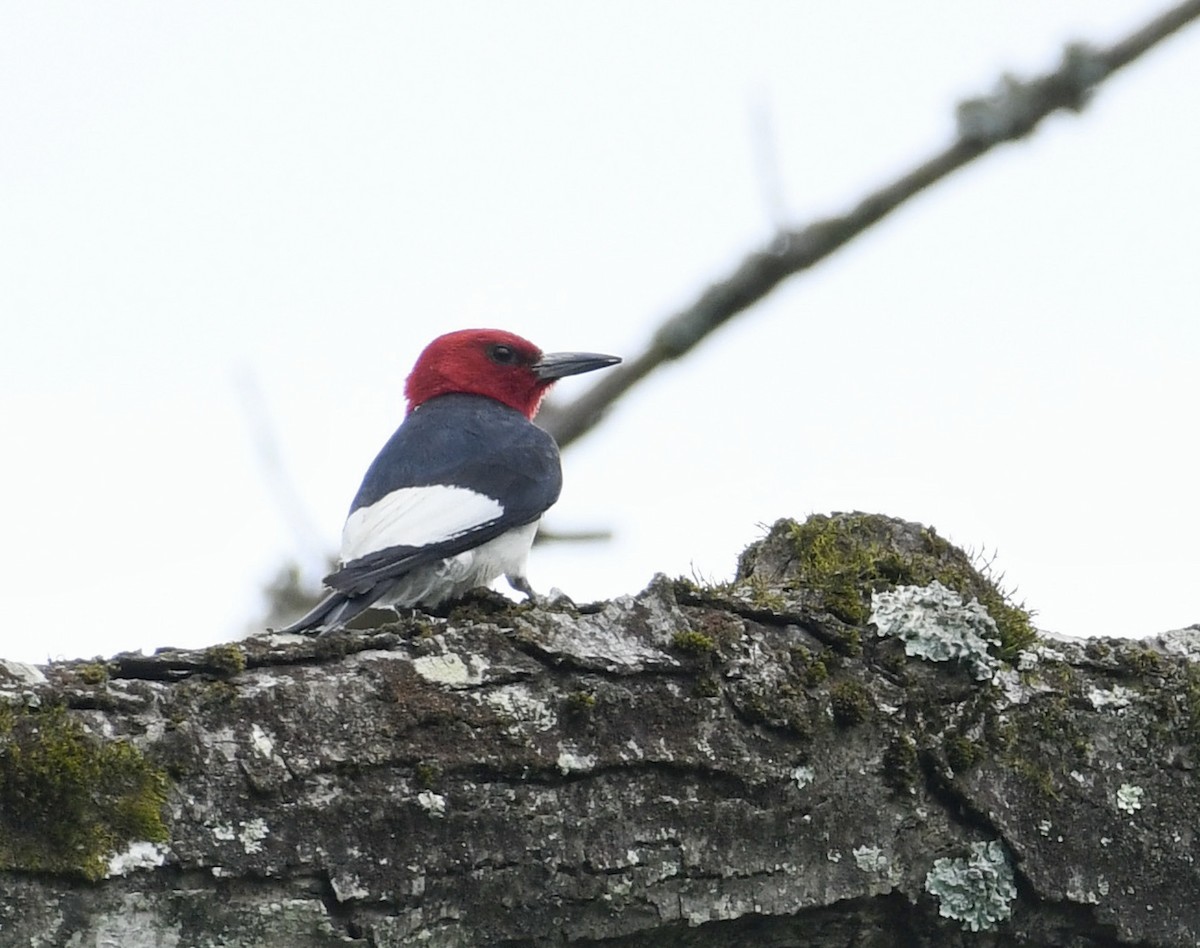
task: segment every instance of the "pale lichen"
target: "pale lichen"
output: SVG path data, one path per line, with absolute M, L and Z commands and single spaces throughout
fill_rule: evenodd
M 988 650 L 1001 644 L 996 624 L 984 607 L 974 598 L 968 603 L 957 593 L 935 580 L 925 586 L 900 586 L 893 590 L 873 593 L 870 621 L 876 625 L 879 636 L 894 636 L 904 641 L 906 655 L 934 661 L 957 660 L 967 665 L 977 680 L 987 680 L 993 677 L 997 663 Z
M 127 875 L 135 871 L 153 869 L 164 865 L 170 851 L 168 847 L 161 843 L 140 840 L 133 842 L 124 850 L 110 857 L 105 875 L 109 877 Z
M 1126 813 L 1134 813 L 1142 808 L 1142 799 L 1145 789 L 1139 786 L 1126 783 L 1121 785 L 1116 794 L 1116 807 Z
M 483 681 L 483 673 L 488 667 L 487 661 L 478 656 L 469 656 L 467 661 L 457 654 L 448 653 L 418 657 L 413 660 L 413 668 L 423 678 L 432 683 L 454 688 L 466 688 L 478 685 Z
M 417 801 L 420 806 L 433 817 L 444 817 L 447 806 L 447 801 L 445 796 L 434 792 L 430 790 L 423 790 L 417 794 Z
M 564 748 L 557 757 L 557 765 L 561 773 L 565 775 L 575 772 L 586 772 L 594 769 L 596 762 L 596 755 L 586 754 L 578 754 Z
M 943 858 L 936 860 L 926 876 L 924 888 L 938 900 L 940 915 L 960 922 L 963 929 L 975 932 L 991 930 L 1012 915 L 1012 904 L 1017 895 L 1013 870 L 1001 842 L 995 840 L 987 842 L 975 842 L 970 845 L 970 855 L 965 858 Z
M 805 765 L 801 765 L 794 768 L 791 772 L 792 778 L 799 789 L 803 789 L 815 781 L 815 771 L 813 767 Z

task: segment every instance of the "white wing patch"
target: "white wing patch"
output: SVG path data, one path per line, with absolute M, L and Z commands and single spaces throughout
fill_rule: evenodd
M 377 602 L 381 605 L 409 607 L 419 605 L 435 607 L 448 600 L 459 598 L 471 589 L 489 585 L 501 575 L 524 577 L 526 562 L 538 525 L 537 521 L 513 529 L 475 548 L 440 561 L 426 564 L 397 578 Z
M 463 487 L 432 485 L 397 489 L 369 506 L 357 509 L 348 518 L 343 528 L 341 557 L 343 564 L 387 548 L 397 546 L 422 546 L 443 541 L 501 516 L 504 509 L 497 500 Z

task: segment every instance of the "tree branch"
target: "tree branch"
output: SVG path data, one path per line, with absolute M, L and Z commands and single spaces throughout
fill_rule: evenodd
M 735 581 L 711 588 L 660 577 L 643 593 L 580 609 L 564 602 L 528 607 L 482 597 L 443 617 L 416 613 L 379 629 L 320 637 L 266 635 L 212 648 L 32 667 L 0 661 L 0 945 L 50 948 L 221 944 L 230 948 L 304 948 L 490 945 L 537 948 L 907 945 L 1194 946 L 1200 942 L 1200 876 L 1191 835 L 1200 818 L 1195 772 L 1200 742 L 1200 626 L 1146 640 L 1037 641 L 1027 618 L 968 557 L 927 528 L 886 517 L 847 514 L 780 522 L 741 556 Z
M 1103 50 L 1076 43 L 1066 47 L 1058 70 L 1024 81 L 1005 74 L 994 93 L 962 102 L 957 109 L 957 140 L 895 181 L 870 194 L 844 215 L 816 221 L 798 229 L 780 229 L 764 247 L 749 254 L 726 278 L 708 287 L 692 305 L 668 319 L 657 331 L 645 351 L 606 373 L 585 393 L 567 405 L 546 404 L 538 421 L 564 447 L 588 432 L 616 400 L 662 364 L 681 357 L 717 328 L 767 295 L 784 280 L 810 268 L 920 192 L 1000 144 L 1026 136 L 1046 117 L 1058 109 L 1080 110 L 1094 87 L 1200 15 L 1200 0 L 1188 0 L 1161 15 L 1130 36 Z

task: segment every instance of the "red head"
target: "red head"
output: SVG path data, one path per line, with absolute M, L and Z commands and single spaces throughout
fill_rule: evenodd
M 547 355 L 530 342 L 512 333 L 490 329 L 473 329 L 454 332 L 436 338 L 422 352 L 406 382 L 405 393 L 411 410 L 432 398 L 449 393 L 467 393 L 493 398 L 533 418 L 546 392 L 558 378 L 593 370 L 620 362 L 618 357 L 589 353 L 558 353 Z

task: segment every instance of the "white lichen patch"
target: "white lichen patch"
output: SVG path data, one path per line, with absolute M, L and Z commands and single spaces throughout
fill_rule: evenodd
M 678 667 L 679 662 L 663 649 L 644 642 L 633 630 L 649 629 L 653 635 L 669 641 L 672 634 L 687 627 L 686 621 L 678 609 L 673 610 L 656 597 L 640 597 L 624 596 L 609 602 L 600 614 L 576 616 L 558 613 L 547 613 L 539 617 L 538 624 L 521 622 L 522 630 L 536 638 L 547 651 L 574 659 L 575 664 L 612 672 L 634 673 L 649 669 Z
M 1003 697 L 1003 703 L 1007 705 L 1018 705 L 1027 703 L 1036 691 L 1026 684 L 1024 677 L 1014 669 L 1007 667 L 998 667 L 993 674 L 992 681 L 999 689 Z
M 244 674 L 239 680 L 240 692 L 243 700 L 249 698 L 271 693 L 282 686 L 286 686 L 291 679 L 272 673 L 269 669 L 255 669 Z
M 1116 807 L 1124 812 L 1133 814 L 1142 808 L 1142 800 L 1145 789 L 1139 786 L 1126 783 L 1121 785 L 1116 792 Z
M 1114 685 L 1110 688 L 1104 689 L 1093 686 L 1089 689 L 1088 698 L 1094 709 L 1099 710 L 1107 708 L 1118 710 L 1127 708 L 1137 696 L 1135 692 L 1120 685 Z
M 792 769 L 792 779 L 796 781 L 796 786 L 802 790 L 815 780 L 817 779 L 817 772 L 807 765 L 802 765 Z
M 532 725 L 535 729 L 541 731 L 553 728 L 557 722 L 557 714 L 548 702 L 536 696 L 532 689 L 524 683 L 515 683 L 497 688 L 482 696 L 482 700 L 499 713 L 511 718 L 516 722 Z
M 228 762 L 232 762 L 238 759 L 240 747 L 238 739 L 232 727 L 222 727 L 213 730 L 209 743 Z
M 467 661 L 455 653 L 422 656 L 413 660 L 414 670 L 428 681 L 453 688 L 463 688 L 477 686 L 482 682 L 484 672 L 488 667 L 488 662 L 480 656 L 468 656 Z
M 596 756 L 588 754 L 578 754 L 564 748 L 557 757 L 557 766 L 564 775 L 574 772 L 586 772 L 594 769 L 596 762 Z
M 1065 895 L 1069 901 L 1084 904 L 1099 904 L 1109 891 L 1109 884 L 1103 875 L 1099 876 L 1093 886 L 1079 869 L 1075 869 L 1071 872 Z
M 127 849 L 112 856 L 108 862 L 107 877 L 126 875 L 137 870 L 158 868 L 164 864 L 169 850 L 165 845 L 146 841 L 135 841 L 130 844 Z
M 269 833 L 267 823 L 262 818 L 255 818 L 250 820 L 239 822 L 240 829 L 236 829 L 231 825 L 227 824 L 215 826 L 212 831 L 214 839 L 222 841 L 231 841 L 235 839 L 240 842 L 246 854 L 255 854 L 263 849 L 261 842 Z
M 0 670 L 16 681 L 28 685 L 43 684 L 48 680 L 37 666 L 8 659 L 0 658 Z
M 427 789 L 417 794 L 417 803 L 427 812 L 434 817 L 443 817 L 446 811 L 447 805 L 446 797 Z
M 1156 636 L 1154 640 L 1166 653 L 1184 656 L 1193 660 L 1200 660 L 1200 623 L 1191 626 L 1166 632 Z
M 315 774 L 310 779 L 310 789 L 304 794 L 302 798 L 306 805 L 321 808 L 341 798 L 342 792 L 341 787 L 330 774 Z
M 1044 662 L 1061 663 L 1067 662 L 1067 656 L 1062 652 L 1044 644 L 1038 643 L 1030 648 L 1021 651 L 1017 657 L 1017 668 L 1021 671 L 1030 671 L 1037 667 Z
M 965 604 L 961 596 L 935 580 L 927 586 L 901 586 L 890 592 L 873 593 L 871 621 L 877 626 L 879 636 L 894 636 L 904 640 L 906 655 L 934 661 L 958 660 L 968 665 L 977 680 L 991 680 L 998 662 L 989 654 L 989 647 L 1000 645 L 997 625 L 977 599 Z
M 992 929 L 1012 915 L 1012 904 L 1017 894 L 1012 867 L 1000 841 L 972 842 L 968 858 L 943 858 L 936 860 L 926 876 L 925 889 L 938 900 L 940 916 L 959 921 L 963 929 L 976 932 Z
M 312 639 L 310 635 L 294 633 L 288 633 L 269 630 L 253 634 L 254 639 L 260 639 L 267 645 L 273 647 L 311 643 Z
M 268 828 L 266 822 L 259 817 L 240 823 L 241 831 L 237 836 L 247 854 L 253 854 L 262 851 L 261 841 L 268 836 Z
M 884 851 L 876 846 L 861 845 L 852 850 L 857 867 L 864 872 L 877 873 L 886 873 L 890 866 L 890 859 Z
M 356 876 L 352 874 L 331 873 L 329 881 L 335 896 L 340 904 L 353 900 L 363 900 L 372 895 L 371 890 Z
M 23 943 L 31 946 L 38 945 L 63 944 L 97 946 L 127 946 L 131 948 L 152 945 L 156 948 L 184 948 L 194 940 L 182 934 L 182 926 L 177 916 L 170 917 L 156 897 L 146 893 L 131 893 L 114 899 L 102 908 L 98 907 L 86 915 L 86 936 L 76 933 L 66 942 L 58 941 L 54 934 Z M 5 944 L 15 944 L 11 939 L 5 938 Z
M 251 726 L 250 743 L 252 748 L 260 755 L 269 760 L 274 758 L 274 743 L 272 739 L 258 723 L 253 723 Z

